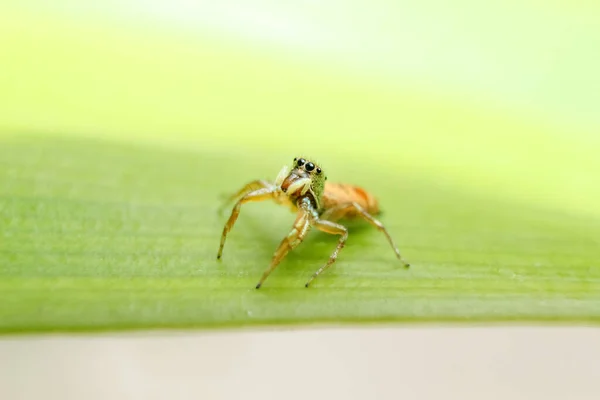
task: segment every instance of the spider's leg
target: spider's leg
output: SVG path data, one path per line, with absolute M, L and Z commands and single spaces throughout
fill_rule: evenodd
M 309 213 L 303 209 L 299 209 L 297 218 L 290 233 L 283 239 L 274 254 L 269 267 L 264 272 L 260 280 L 256 286 L 256 289 L 259 289 L 270 274 L 279 264 L 289 251 L 297 247 L 304 239 L 310 228 L 310 224 Z
M 334 222 L 340 219 L 348 212 L 347 210 L 351 203 L 342 203 L 327 209 L 320 215 L 320 219 Z
M 232 202 L 237 199 L 253 191 L 264 188 L 272 188 L 273 186 L 272 184 L 264 180 L 256 180 L 248 183 L 235 193 L 225 197 L 225 198 L 218 210 L 218 214 L 221 215 L 226 207 Z
M 408 268 L 411 265 L 403 259 L 398 248 L 394 242 L 391 236 L 383 224 L 366 211 L 362 206 L 355 202 L 353 202 L 334 207 L 322 214 L 322 218 L 327 219 L 337 219 L 342 218 L 347 214 L 351 213 L 356 214 L 366 220 L 370 224 L 380 231 L 383 232 L 394 251 L 398 259 L 403 263 L 404 267 Z
M 218 252 L 217 259 L 220 259 L 222 254 L 227 234 L 233 227 L 239 215 L 242 204 L 249 202 L 262 201 L 275 198 L 280 194 L 274 186 L 273 188 L 264 188 L 253 191 L 244 195 L 235 205 L 229 218 L 224 227 Z
M 322 231 L 328 233 L 341 235 L 337 247 L 331 255 L 327 263 L 314 273 L 307 283 L 306 282 L 305 287 L 308 287 L 313 280 L 326 269 L 332 265 L 336 260 L 341 249 L 343 248 L 348 237 L 348 233 L 347 228 L 341 225 L 334 222 L 329 221 L 320 219 L 317 219 L 312 222 L 313 226 Z

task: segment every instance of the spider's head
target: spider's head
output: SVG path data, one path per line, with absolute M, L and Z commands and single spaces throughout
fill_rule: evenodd
M 325 182 L 327 178 L 320 166 L 313 162 L 301 157 L 295 157 L 291 166 L 291 170 L 287 167 L 283 168 L 277 178 L 275 183 L 289 196 L 295 196 L 304 195 L 310 191 L 319 206 L 324 189 Z

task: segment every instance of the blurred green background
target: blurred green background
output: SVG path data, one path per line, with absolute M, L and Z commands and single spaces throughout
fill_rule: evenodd
M 0 3 L 0 294 L 0 329 L 5 331 L 207 325 L 356 320 L 597 320 L 600 315 L 600 136 L 600 52 L 599 6 L 593 2 L 512 1 L 480 3 L 471 0 L 317 2 L 235 1 L 226 3 L 177 1 L 47 2 L 28 0 Z M 256 178 L 271 178 L 298 153 L 316 157 L 333 180 L 361 184 L 379 197 L 385 212 L 383 220 L 414 267 L 408 272 L 397 268 L 392 252 L 378 232 L 359 227 L 351 236 L 338 264 L 308 291 L 301 286 L 335 246 L 335 240 L 316 233 L 270 277 L 260 294 L 252 290 L 277 244 L 289 228 L 294 217 L 272 205 L 248 205 L 230 237 L 222 264 L 213 260 L 224 220 L 215 214 L 221 196 Z

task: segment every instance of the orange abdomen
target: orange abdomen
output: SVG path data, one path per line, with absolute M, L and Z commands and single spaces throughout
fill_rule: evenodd
M 340 204 L 345 204 L 355 202 L 365 209 L 370 214 L 375 215 L 380 212 L 378 202 L 375 197 L 362 188 L 354 185 L 333 183 L 326 183 L 322 201 L 322 208 L 327 209 Z

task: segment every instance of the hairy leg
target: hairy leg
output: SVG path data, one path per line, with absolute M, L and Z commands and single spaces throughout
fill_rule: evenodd
M 221 206 L 219 207 L 218 212 L 219 215 L 223 213 L 224 209 L 232 202 L 249 193 L 256 190 L 266 188 L 272 188 L 273 186 L 272 184 L 264 180 L 256 180 L 248 183 L 235 193 L 230 195 L 225 198 Z
M 356 213 L 365 220 L 380 231 L 383 232 L 394 251 L 398 259 L 403 263 L 404 267 L 408 268 L 411 265 L 403 259 L 398 248 L 391 237 L 391 236 L 385 227 L 380 221 L 376 219 L 357 203 L 353 202 L 334 207 L 326 211 L 322 214 L 321 218 L 331 220 L 336 220 L 342 218 L 349 213 Z
M 348 236 L 348 232 L 346 228 L 342 225 L 326 220 L 318 219 L 313 221 L 313 226 L 322 231 L 328 233 L 341 235 L 337 247 L 331 255 L 327 263 L 314 273 L 307 283 L 306 282 L 305 287 L 308 287 L 313 280 L 320 274 L 325 270 L 331 266 L 336 260 L 340 251 L 344 246 Z
M 264 272 L 260 280 L 256 286 L 256 289 L 259 289 L 267 278 L 289 252 L 291 250 L 297 247 L 303 240 L 310 228 L 309 214 L 303 210 L 299 210 L 297 218 L 290 233 L 283 239 L 274 254 L 269 267 Z
M 221 258 L 227 234 L 233 227 L 239 215 L 242 204 L 249 202 L 263 201 L 266 200 L 276 198 L 278 195 L 276 188 L 263 188 L 250 192 L 245 195 L 236 203 L 228 220 L 224 227 L 222 235 L 219 249 L 217 259 Z

